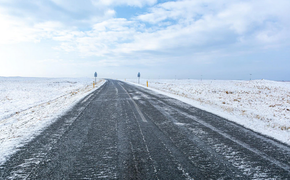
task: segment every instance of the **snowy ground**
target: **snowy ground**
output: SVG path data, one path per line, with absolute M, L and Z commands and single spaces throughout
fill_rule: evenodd
M 149 79 L 149 88 L 165 94 L 181 100 L 194 106 L 200 108 L 231 120 L 255 131 L 267 135 L 290 145 L 290 82 L 280 82 L 264 80 L 241 81 L 211 80 L 165 80 Z M 132 82 L 136 84 L 137 80 L 133 79 L 125 81 L 128 82 Z M 141 80 L 141 85 L 146 86 L 146 80 Z
M 63 78 L 59 79 L 51 78 L 10 78 L 0 77 L 0 154 L 0 164 L 6 160 L 8 156 L 16 152 L 19 147 L 28 142 L 42 131 L 46 127 L 55 121 L 60 116 L 86 95 L 94 90 L 92 85 L 93 79 L 87 78 Z M 97 88 L 100 86 L 106 81 L 102 80 L 98 80 Z

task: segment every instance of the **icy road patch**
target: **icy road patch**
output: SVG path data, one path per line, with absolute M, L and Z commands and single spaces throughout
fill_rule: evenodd
M 208 111 L 235 122 L 255 131 L 274 138 L 280 141 L 290 145 L 290 82 L 282 82 L 263 80 L 242 81 L 234 80 L 189 80 L 185 79 L 181 80 L 173 80 L 149 79 L 149 89 L 159 92 L 187 103 L 204 110 Z M 141 83 L 142 87 L 146 86 L 146 79 L 142 79 Z M 126 80 L 128 81 L 137 84 L 137 79 L 132 80 Z
M 103 84 L 106 80 L 99 80 L 94 90 L 92 85 L 93 79 L 87 78 L 62 78 L 58 79 L 52 78 L 10 78 L 0 77 L 0 155 L 0 164 L 6 161 L 9 156 L 17 151 L 22 146 L 41 133 L 43 129 L 51 124 L 59 117 L 88 94 L 95 90 Z M 85 101 L 89 98 L 87 98 L 82 101 Z

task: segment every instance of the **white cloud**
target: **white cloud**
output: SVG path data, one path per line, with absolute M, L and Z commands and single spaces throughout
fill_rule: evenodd
M 0 22 L 1 26 L 0 31 L 0 40 L 1 38 L 0 44 L 10 44 L 22 42 L 38 42 L 43 39 L 52 38 L 53 38 L 63 30 L 64 30 L 64 26 L 59 22 L 51 21 L 47 21 L 43 23 L 37 23 L 31 26 L 25 22 L 19 20 L 10 16 L 4 15 L 0 13 Z
M 230 1 L 222 0 L 218 1 L 214 0 L 188 0 L 168 2 L 155 5 L 156 0 L 142 0 L 138 1 L 126 0 L 93 0 L 82 3 L 72 2 L 68 0 L 53 0 L 54 3 L 70 12 L 83 12 L 91 2 L 96 6 L 93 8 L 103 8 L 100 16 L 95 14 L 87 15 L 82 19 L 77 22 L 86 22 L 88 25 L 86 30 L 79 30 L 83 27 L 77 24 L 69 25 L 62 20 L 46 19 L 40 22 L 22 21 L 17 17 L 10 16 L 6 11 L 0 11 L 0 20 L 1 26 L 0 33 L 1 43 L 15 43 L 25 41 L 30 41 L 39 42 L 43 39 L 51 39 L 60 43 L 56 48 L 61 51 L 70 52 L 75 51 L 80 53 L 82 57 L 91 56 L 103 57 L 103 64 L 106 61 L 116 65 L 116 59 L 123 62 L 129 63 L 128 59 L 132 58 L 139 59 L 151 58 L 151 61 L 164 61 L 158 54 L 162 54 L 169 58 L 181 57 L 185 55 L 189 58 L 199 56 L 206 56 L 206 60 L 210 54 L 222 56 L 240 52 L 239 48 L 250 51 L 254 48 L 262 48 L 283 45 L 290 39 L 289 33 L 290 27 L 290 1 L 286 0 L 277 0 L 274 2 L 270 0 L 248 0 L 244 1 L 240 0 Z M 154 5 L 147 13 L 144 13 L 131 20 L 115 17 L 116 13 L 113 7 L 119 5 L 124 5 L 142 7 L 146 5 Z M 144 57 L 137 57 L 139 53 Z M 144 23 L 150 23 L 147 27 Z
M 156 0 L 92 0 L 93 4 L 96 6 L 111 6 L 126 5 L 131 6 L 142 7 L 146 5 L 152 5 L 156 3 L 158 1 Z
M 175 24 L 180 25 L 180 31 L 184 33 L 184 29 L 189 29 L 193 32 L 187 37 L 192 37 L 196 35 L 203 36 L 207 36 L 210 38 L 215 38 L 214 36 L 221 35 L 220 32 L 229 33 L 235 33 L 237 39 L 242 38 L 254 38 L 257 40 L 262 40 L 263 44 L 265 39 L 271 40 L 279 40 L 276 38 L 281 38 L 281 40 L 286 37 L 289 38 L 289 34 L 285 30 L 290 30 L 290 23 L 289 19 L 290 15 L 290 2 L 285 0 L 271 1 L 266 1 L 262 0 L 258 1 L 219 1 L 209 0 L 203 1 L 199 0 L 193 1 L 186 1 L 167 2 L 151 8 L 150 12 L 137 17 L 139 20 L 151 23 L 153 26 L 165 21 L 176 21 Z
M 78 51 L 84 56 L 97 56 L 105 58 L 108 62 L 112 58 L 116 58 L 125 63 L 128 58 L 135 57 L 148 60 L 146 56 L 157 61 L 164 61 L 157 55 L 162 53 L 169 58 L 173 55 L 182 57 L 185 54 L 187 58 L 194 57 L 199 57 L 199 59 L 210 59 L 209 56 L 228 56 L 231 54 L 247 53 L 256 49 L 272 46 L 282 45 L 290 38 L 288 34 L 289 27 L 289 23 L 285 21 L 289 14 L 283 6 L 276 6 L 270 1 L 261 1 L 257 2 L 247 1 L 243 2 L 239 1 L 228 3 L 212 1 L 180 1 L 164 3 L 152 8 L 150 13 L 138 16 L 135 20 L 130 21 L 125 19 L 114 18 L 93 24 L 93 29 L 84 33 L 74 36 L 69 36 L 71 40 L 61 43 L 61 49 L 68 51 Z M 151 22 L 152 26 L 147 27 L 143 25 L 142 21 Z M 160 26 L 160 23 L 164 22 L 172 20 L 174 21 Z M 61 35 L 58 40 L 63 41 Z M 283 4 L 286 1 L 279 1 Z M 141 57 L 135 55 L 139 53 Z

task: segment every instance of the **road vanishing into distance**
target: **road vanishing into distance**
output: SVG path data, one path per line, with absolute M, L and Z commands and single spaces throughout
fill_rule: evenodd
M 5 163 L 0 168 L 0 179 L 151 179 L 162 179 L 166 180 L 175 179 L 290 179 L 290 147 L 275 140 L 256 133 L 239 125 L 218 116 L 199 109 L 179 101 L 138 86 L 128 84 L 124 82 L 115 80 L 108 80 L 103 86 L 86 97 L 29 143 L 24 146 Z

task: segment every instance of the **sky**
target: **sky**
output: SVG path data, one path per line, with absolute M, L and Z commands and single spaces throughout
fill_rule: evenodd
M 179 0 L 175 1 L 165 0 L 49 0 L 0 0 L 0 76 L 47 77 L 93 77 L 95 71 L 100 78 L 137 78 L 137 73 L 141 72 L 141 78 L 147 79 L 156 78 L 227 79 L 251 79 L 290 80 L 290 0 Z

